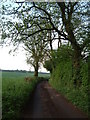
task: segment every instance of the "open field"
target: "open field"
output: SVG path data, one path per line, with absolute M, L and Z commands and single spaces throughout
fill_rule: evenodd
M 2 110 L 3 120 L 10 120 L 14 119 L 12 120 L 16 119 L 14 120 L 18 119 L 16 118 L 19 117 L 19 113 L 24 105 L 28 99 L 28 98 L 32 92 L 34 88 L 38 81 L 33 77 L 33 73 L 29 73 L 17 72 L 2 72 L 2 103 L 3 105 Z M 23 79 L 28 76 L 33 78 L 33 80 L 29 82 L 27 82 Z M 48 77 L 49 74 L 39 74 L 39 76 L 43 76 Z
M 2 71 L 2 75 L 3 79 L 8 79 L 6 78 L 10 79 L 8 78 L 12 79 L 10 78 L 15 79 L 15 77 L 21 78 L 28 77 L 33 77 L 34 76 L 34 72 L 15 72 L 17 71 L 13 72 L 15 71 L 9 72 L 5 72 L 7 71 L 3 72 Z M 50 74 L 48 73 L 39 73 L 39 77 L 50 77 Z

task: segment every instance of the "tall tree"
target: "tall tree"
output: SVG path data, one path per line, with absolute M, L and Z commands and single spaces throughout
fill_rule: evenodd
M 62 39 L 67 40 L 70 42 L 74 51 L 73 61 L 74 73 L 74 84 L 78 86 L 81 84 L 80 73 L 80 61 L 84 50 L 88 50 L 87 48 L 89 41 L 87 31 L 88 31 L 87 26 L 88 26 L 87 15 L 88 17 L 89 4 L 86 2 L 66 2 L 48 3 L 31 3 L 26 6 L 21 4 L 24 4 L 21 2 L 16 3 L 21 5 L 23 6 L 19 9 L 18 9 L 19 7 L 12 12 L 9 12 L 9 14 L 18 14 L 15 16 L 17 16 L 19 20 L 20 21 L 12 24 L 13 26 L 14 31 L 12 35 L 13 37 L 13 41 L 16 42 L 26 40 L 32 36 L 41 32 L 43 33 L 44 32 L 46 33 L 51 30 L 57 32 Z M 61 31 L 60 27 L 63 26 L 63 28 Z M 11 30 L 10 33 L 11 34 L 13 30 Z M 16 35 L 17 39 L 14 39 Z M 11 22 L 9 21 L 10 24 L 9 25 L 10 27 Z M 83 33 L 85 34 L 80 34 Z
M 89 32 L 87 30 L 87 24 L 86 26 L 87 19 L 87 15 L 86 13 L 88 9 L 88 4 L 86 3 L 77 3 L 79 2 L 71 3 L 72 2 L 67 3 L 61 2 L 63 3 L 57 3 L 60 8 L 62 16 L 62 21 L 65 28 L 65 32 L 66 31 L 68 35 L 68 39 L 71 43 L 72 47 L 74 50 L 74 54 L 73 59 L 74 57 L 73 61 L 74 60 L 73 66 L 75 71 L 74 72 L 74 84 L 79 86 L 81 84 L 80 71 L 80 62 L 82 54 L 82 50 L 84 49 L 85 44 L 87 40 L 86 38 L 85 40 L 85 36 L 86 37 L 88 36 L 86 35 L 85 34 L 85 33 Z M 85 35 L 84 39 L 83 38 L 83 32 L 84 31 L 84 37 Z M 84 16 L 86 18 L 83 18 L 83 14 Z M 84 29 L 85 27 L 86 29 L 86 30 Z M 83 9 L 83 13 L 82 11 Z M 80 38 L 79 36 L 80 34 Z
M 24 45 L 26 46 L 24 48 L 27 52 L 27 63 L 32 65 L 34 68 L 34 72 L 35 70 L 34 76 L 38 76 L 38 71 L 41 64 L 43 64 L 43 63 L 48 57 L 48 45 L 45 41 L 44 43 L 44 40 L 42 40 L 46 38 L 44 36 L 39 34 L 39 35 L 34 36 L 29 39 L 27 40 L 29 41 L 25 41 Z

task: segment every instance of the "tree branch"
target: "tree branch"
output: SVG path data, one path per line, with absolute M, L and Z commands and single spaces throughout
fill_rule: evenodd
M 25 35 L 29 37 L 34 35 L 35 34 L 36 34 L 45 30 L 52 30 L 54 29 L 44 28 L 46 29 L 41 29 L 34 32 L 30 34 L 21 33 L 21 35 Z
M 19 9 L 22 7 L 22 3 L 15 11 L 5 14 L 6 15 L 17 14 Z

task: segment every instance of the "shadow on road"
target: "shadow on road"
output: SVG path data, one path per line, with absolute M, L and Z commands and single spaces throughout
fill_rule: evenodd
M 58 118 L 62 120 L 63 119 L 68 118 L 72 119 L 73 118 L 78 119 L 78 118 L 82 120 L 86 120 L 88 119 L 86 115 L 81 111 L 73 105 L 63 96 L 58 93 L 49 85 L 47 81 L 43 81 L 39 83 L 35 89 L 33 93 L 30 97 L 30 98 L 25 107 L 21 115 L 21 119 L 27 120 L 28 118 L 28 120 L 32 118 Z

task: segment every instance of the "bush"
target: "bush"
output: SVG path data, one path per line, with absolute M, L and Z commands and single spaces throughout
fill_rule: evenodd
M 73 51 L 70 46 L 64 45 L 65 46 L 61 46 L 58 50 L 54 51 L 53 51 L 52 55 L 52 59 L 54 63 L 55 66 L 52 72 L 51 76 L 50 81 L 49 81 L 52 86 L 59 92 L 63 94 L 74 104 L 87 113 L 88 113 L 88 106 L 90 103 L 88 100 L 88 89 L 90 86 L 89 84 L 88 86 L 88 63 L 86 61 L 82 60 L 81 63 L 81 67 L 80 74 L 82 82 L 82 84 L 79 88 L 77 87 L 76 89 L 73 83 L 73 76 L 72 61 Z
M 80 88 L 75 88 L 73 84 L 72 73 L 72 62 L 70 61 L 66 62 L 62 61 L 63 62 L 60 62 L 53 72 L 51 76 L 50 81 L 49 81 L 52 86 L 59 92 L 65 95 L 70 101 L 81 109 L 85 112 L 88 113 L 88 106 L 90 103 L 87 102 L 89 102 L 88 99 L 88 86 L 89 88 L 88 81 L 88 67 L 87 63 L 82 63 L 81 73 L 82 79 L 82 84 Z
M 23 106 L 27 101 L 34 88 L 37 83 L 37 81 L 38 80 L 34 79 L 29 83 L 27 82 L 23 79 L 17 78 L 12 79 L 14 80 L 10 79 L 3 80 L 3 84 L 2 89 L 3 87 L 2 92 L 2 105 L 3 103 L 2 111 L 3 115 L 2 113 L 3 120 L 15 120 L 19 117 L 19 113 L 21 110 Z

